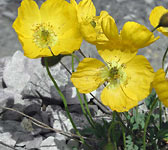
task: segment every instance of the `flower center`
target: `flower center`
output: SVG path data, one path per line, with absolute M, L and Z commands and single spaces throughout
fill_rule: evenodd
M 54 31 L 53 28 L 53 26 L 48 23 L 49 24 L 42 23 L 40 24 L 33 25 L 33 42 L 40 48 L 46 48 L 51 47 L 55 45 L 57 41 L 57 36 Z
M 120 64 L 119 62 L 113 61 L 111 62 L 107 62 L 107 65 L 102 74 L 105 79 L 107 83 L 107 87 L 112 88 L 114 88 L 120 85 L 121 84 L 127 84 L 127 75 L 125 71 L 123 70 L 126 68 L 125 64 Z

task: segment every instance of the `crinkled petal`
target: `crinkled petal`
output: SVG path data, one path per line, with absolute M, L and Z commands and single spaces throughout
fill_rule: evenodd
M 146 28 L 146 27 L 135 22 L 129 22 L 125 23 L 122 30 L 120 36 L 121 34 L 122 41 L 127 45 L 131 47 L 134 47 L 138 49 L 141 48 L 145 47 L 156 41 L 156 40 L 160 38 L 158 37 L 155 38 L 153 33 Z
M 106 63 L 114 61 L 120 63 L 120 64 L 124 64 L 128 62 L 135 57 L 136 53 L 128 53 L 123 51 L 123 52 L 119 50 L 115 50 L 114 48 L 114 50 L 106 49 L 98 49 L 98 52 L 103 59 Z
M 79 91 L 81 93 L 89 93 L 97 89 L 104 81 L 104 80 L 101 76 L 101 69 L 105 67 L 105 65 L 100 61 L 94 58 L 84 58 L 79 64 L 76 72 L 72 73 L 71 80 L 74 85 Z
M 163 69 L 159 69 L 155 74 L 154 80 L 152 84 L 155 89 L 157 94 L 158 94 L 159 98 L 167 108 L 168 106 L 168 81 L 165 76 L 165 73 Z
M 115 39 L 115 40 L 119 38 L 118 29 L 116 25 L 115 21 L 110 15 L 106 15 L 108 16 L 104 17 L 101 23 L 102 27 L 102 29 L 104 33 L 109 40 L 111 40 Z
M 127 75 L 127 83 L 122 85 L 123 90 L 128 97 L 137 101 L 140 101 L 147 97 L 150 94 L 151 90 L 151 84 L 153 80 L 154 74 L 153 69 L 148 61 L 144 56 L 140 55 L 136 55 L 132 60 L 127 63 L 126 64 L 125 71 Z
M 84 39 L 88 42 L 96 45 L 98 43 L 103 43 L 107 41 L 108 40 L 106 36 L 105 36 L 101 27 L 101 22 L 103 18 L 107 15 L 109 14 L 105 11 L 101 11 L 100 16 L 96 16 L 90 20 L 89 19 L 84 21 L 80 23 L 80 30 L 82 34 Z
M 92 1 L 93 0 L 83 0 L 79 2 L 78 7 L 78 18 L 80 23 L 84 18 L 84 20 L 87 19 L 92 19 L 95 15 L 96 17 L 96 9 Z
M 58 1 L 52 0 L 46 0 L 42 5 L 40 9 L 41 17 L 42 15 L 42 20 L 43 22 L 47 22 L 53 26 L 54 31 L 57 36 L 57 40 L 56 45 L 55 44 L 52 48 L 54 54 L 65 54 L 71 53 L 75 50 L 77 50 L 80 48 L 82 41 L 82 37 L 79 29 L 79 25 L 75 8 L 71 5 L 71 4 L 64 0 L 56 0 Z
M 37 46 L 36 45 L 31 38 L 29 38 L 19 37 L 19 39 L 22 44 L 24 51 L 24 55 L 30 58 L 38 58 L 43 57 L 52 56 L 52 54 L 48 48 L 40 48 Z
M 113 111 L 122 112 L 127 111 L 135 106 L 139 105 L 138 104 L 138 101 L 130 99 L 131 98 L 127 97 L 120 86 L 116 87 L 118 88 L 113 88 L 105 87 L 102 92 L 101 95 L 101 100 L 103 104 L 110 107 Z
M 16 19 L 13 24 L 13 28 L 14 28 L 18 35 L 23 37 L 30 38 L 32 36 L 33 32 L 32 28 L 33 26 L 34 25 L 41 22 L 40 12 L 37 3 L 32 0 L 24 0 L 21 2 L 21 6 L 18 9 L 18 17 Z

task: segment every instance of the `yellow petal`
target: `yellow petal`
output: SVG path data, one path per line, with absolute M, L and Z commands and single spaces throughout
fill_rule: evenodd
M 76 72 L 72 73 L 71 80 L 74 85 L 79 91 L 81 93 L 89 93 L 93 91 L 99 87 L 104 81 L 104 80 L 101 76 L 101 70 L 105 65 L 100 61 L 94 58 L 84 58 L 79 64 Z
M 24 55 L 30 58 L 36 58 L 43 57 L 52 56 L 52 54 L 48 48 L 40 48 L 37 46 L 36 45 L 33 41 L 34 40 L 26 38 L 20 37 L 19 38 L 19 39 L 23 46 L 24 51 Z
M 109 15 L 105 16 L 107 17 L 104 17 L 101 23 L 102 27 L 102 29 L 107 38 L 111 40 L 115 39 L 115 40 L 119 38 L 118 32 L 118 28 L 117 27 L 114 19 Z
M 120 50 L 112 49 L 114 50 L 106 49 L 98 49 L 98 52 L 103 59 L 106 63 L 114 61 L 120 63 L 120 64 L 124 64 L 126 63 L 135 57 L 136 53 L 128 53 L 124 51 L 123 52 Z
M 75 9 L 77 10 L 78 5 L 77 4 L 75 0 L 70 0 L 70 2 Z
M 78 18 L 80 23 L 83 19 L 85 20 L 86 19 L 92 19 L 95 15 L 96 17 L 96 9 L 92 1 L 93 0 L 83 0 L 79 2 L 78 7 L 78 13 L 79 17 Z
M 64 0 L 56 0 L 58 1 L 52 0 L 46 0 L 42 5 L 40 9 L 40 12 L 42 17 L 42 21 L 46 23 L 49 23 L 53 28 L 55 33 L 58 38 L 57 39 L 56 46 L 55 44 L 52 48 L 53 52 L 55 55 L 60 54 L 67 54 L 71 53 L 75 50 L 77 50 L 80 48 L 82 41 L 82 37 L 79 29 L 79 25 L 77 17 L 77 14 L 75 9 L 71 4 Z
M 159 98 L 167 108 L 168 106 L 168 81 L 165 76 L 165 73 L 163 69 L 159 69 L 155 74 L 154 80 L 152 84 L 155 89 L 157 94 L 158 94 Z
M 32 29 L 33 25 L 34 25 L 41 22 L 40 12 L 37 3 L 32 0 L 24 0 L 21 2 L 21 6 L 18 9 L 18 16 L 14 22 L 13 24 L 13 28 L 14 28 L 18 35 L 28 38 L 32 36 L 33 31 Z
M 122 86 L 123 90 L 128 97 L 137 101 L 140 101 L 147 97 L 150 94 L 151 90 L 151 83 L 153 80 L 154 74 L 153 69 L 148 61 L 144 56 L 140 55 L 136 55 L 132 60 L 127 63 L 126 64 L 125 71 L 127 75 L 127 84 L 123 85 Z
M 162 6 L 158 6 L 154 8 L 151 12 L 149 19 L 152 26 L 155 27 L 159 24 L 160 20 L 160 19 L 164 14 L 168 13 L 168 10 Z M 161 32 L 165 35 L 168 36 L 168 28 L 163 27 L 159 27 L 157 30 L 160 32 Z
M 110 107 L 113 111 L 122 112 L 127 111 L 135 106 L 139 105 L 138 104 L 138 101 L 133 100 L 126 96 L 121 87 L 119 86 L 116 88 L 110 89 L 112 88 L 106 87 L 104 88 L 101 94 L 101 100 L 103 104 Z
M 121 37 L 123 42 L 124 40 L 125 45 L 129 45 L 127 46 L 138 48 L 136 49 L 142 48 L 149 45 L 157 40 L 160 37 L 157 37 L 155 38 L 153 33 L 146 28 L 146 27 L 135 22 L 128 22 L 126 23 L 125 23 L 121 32 Z
M 150 22 L 153 27 L 157 27 L 159 25 L 160 19 L 164 14 L 168 12 L 167 8 L 166 10 L 163 6 L 158 6 L 156 7 L 152 10 L 150 15 L 149 18 Z
M 84 39 L 88 42 L 92 44 L 103 43 L 107 41 L 108 40 L 106 36 L 104 34 L 101 27 L 101 22 L 103 18 L 107 15 L 109 14 L 105 11 L 101 11 L 100 16 L 96 16 L 90 20 L 89 19 L 84 21 L 80 23 L 80 30 L 82 34 Z

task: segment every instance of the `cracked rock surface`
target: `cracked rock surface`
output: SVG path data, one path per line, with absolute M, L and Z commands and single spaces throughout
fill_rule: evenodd
M 41 63 L 42 59 L 29 59 L 23 56 L 22 48 L 15 32 L 12 28 L 12 24 L 17 15 L 17 9 L 20 5 L 21 0 L 0 0 L 0 32 L 1 30 L 0 39 L 0 106 L 4 106 L 16 109 L 52 127 L 65 132 L 72 132 L 72 126 L 66 114 L 61 100 L 47 74 L 45 68 Z M 0 109 L 0 150 L 10 150 L 14 149 L 19 150 L 28 150 L 32 149 L 43 150 L 73 150 L 73 146 L 82 150 L 84 147 L 80 147 L 80 143 L 47 129 L 43 129 L 34 124 L 27 118 L 17 113 L 6 110 Z M 156 6 L 162 5 L 166 8 L 168 5 L 168 1 L 144 0 L 92 0 L 97 10 L 97 14 L 98 16 L 101 10 L 107 10 L 113 17 L 116 21 L 119 31 L 126 21 L 135 21 L 146 26 L 149 29 L 153 29 L 148 19 L 151 10 Z M 68 101 L 68 107 L 75 122 L 78 128 L 89 125 L 83 115 L 77 98 L 77 94 L 69 79 L 70 75 L 66 71 L 60 64 L 58 64 L 51 67 L 51 71 L 54 77 Z M 161 59 L 165 50 L 168 45 L 167 37 L 156 31 L 155 35 L 160 37 L 160 39 L 151 45 L 145 48 L 139 50 L 139 54 L 145 55 L 155 69 L 155 71 L 161 67 Z M 100 58 L 94 46 L 83 41 L 81 48 L 88 57 Z M 104 115 L 104 113 L 99 109 L 97 105 L 93 105 L 89 107 L 94 116 Z M 62 62 L 71 70 L 71 60 L 69 56 L 62 58 Z M 92 92 L 96 97 L 100 97 L 100 90 Z M 39 5 L 45 0 L 35 0 Z M 86 100 L 90 101 L 91 99 L 90 95 L 88 95 Z

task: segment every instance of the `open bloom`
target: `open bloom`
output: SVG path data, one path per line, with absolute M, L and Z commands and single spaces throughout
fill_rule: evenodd
M 158 39 L 160 37 L 157 37 L 155 38 L 153 33 L 150 31 L 144 26 L 135 22 L 130 22 L 130 21 L 125 23 L 122 29 L 119 34 L 119 32 L 114 19 L 109 15 L 108 15 L 103 18 L 101 23 L 103 32 L 108 39 L 108 43 L 107 41 L 106 44 L 101 45 L 97 45 L 98 50 L 104 49 L 105 47 L 112 50 L 115 49 L 119 49 L 122 51 L 128 51 L 132 53 L 137 53 L 138 49 L 143 48 L 149 45 Z
M 54 55 L 63 54 L 67 54 L 71 53 L 75 50 L 79 49 L 82 41 L 81 35 L 79 31 L 79 24 L 78 24 L 76 11 L 72 5 L 64 0 L 48 0 L 43 3 L 39 9 L 38 5 L 32 0 L 23 0 L 18 10 L 18 16 L 13 24 L 13 27 L 17 33 L 20 41 L 23 47 L 24 52 L 25 56 L 31 58 L 35 58 L 48 56 L 52 56 L 52 52 Z
M 100 55 L 105 62 L 105 64 L 102 62 L 94 58 L 85 58 L 80 62 L 76 72 L 72 73 L 71 80 L 76 88 L 82 93 L 89 93 L 95 90 L 102 84 L 106 85 L 101 94 L 101 100 L 103 104 L 109 106 L 113 110 L 120 112 L 127 111 L 137 105 L 139 101 L 143 99 L 148 96 L 151 90 L 151 83 L 153 80 L 153 69 L 146 58 L 141 55 L 134 55 L 122 52 L 119 50 L 114 50 L 112 51 L 107 49 L 103 51 L 101 51 Z
M 88 42 L 94 44 L 101 43 L 107 40 L 107 39 L 102 30 L 101 25 L 101 21 L 104 17 L 108 15 L 108 12 L 104 11 L 101 11 L 100 16 L 96 16 L 96 9 L 92 1 L 93 0 L 83 0 L 78 3 L 80 4 L 77 4 L 75 0 L 71 0 L 71 4 L 76 8 L 78 19 L 80 26 L 80 30 L 84 39 Z
M 159 69 L 155 74 L 153 83 L 152 84 L 157 93 L 159 98 L 166 107 L 168 107 L 168 79 L 166 77 L 165 73 L 163 69 Z
M 154 8 L 151 12 L 149 19 L 151 24 L 154 28 L 158 27 L 158 28 L 157 29 L 158 31 L 163 33 L 164 35 L 168 36 L 168 9 L 167 9 L 162 6 L 158 6 Z M 165 18 L 161 18 L 165 15 L 166 15 L 167 13 L 167 17 L 165 16 Z M 159 27 L 157 26 L 161 26 Z

